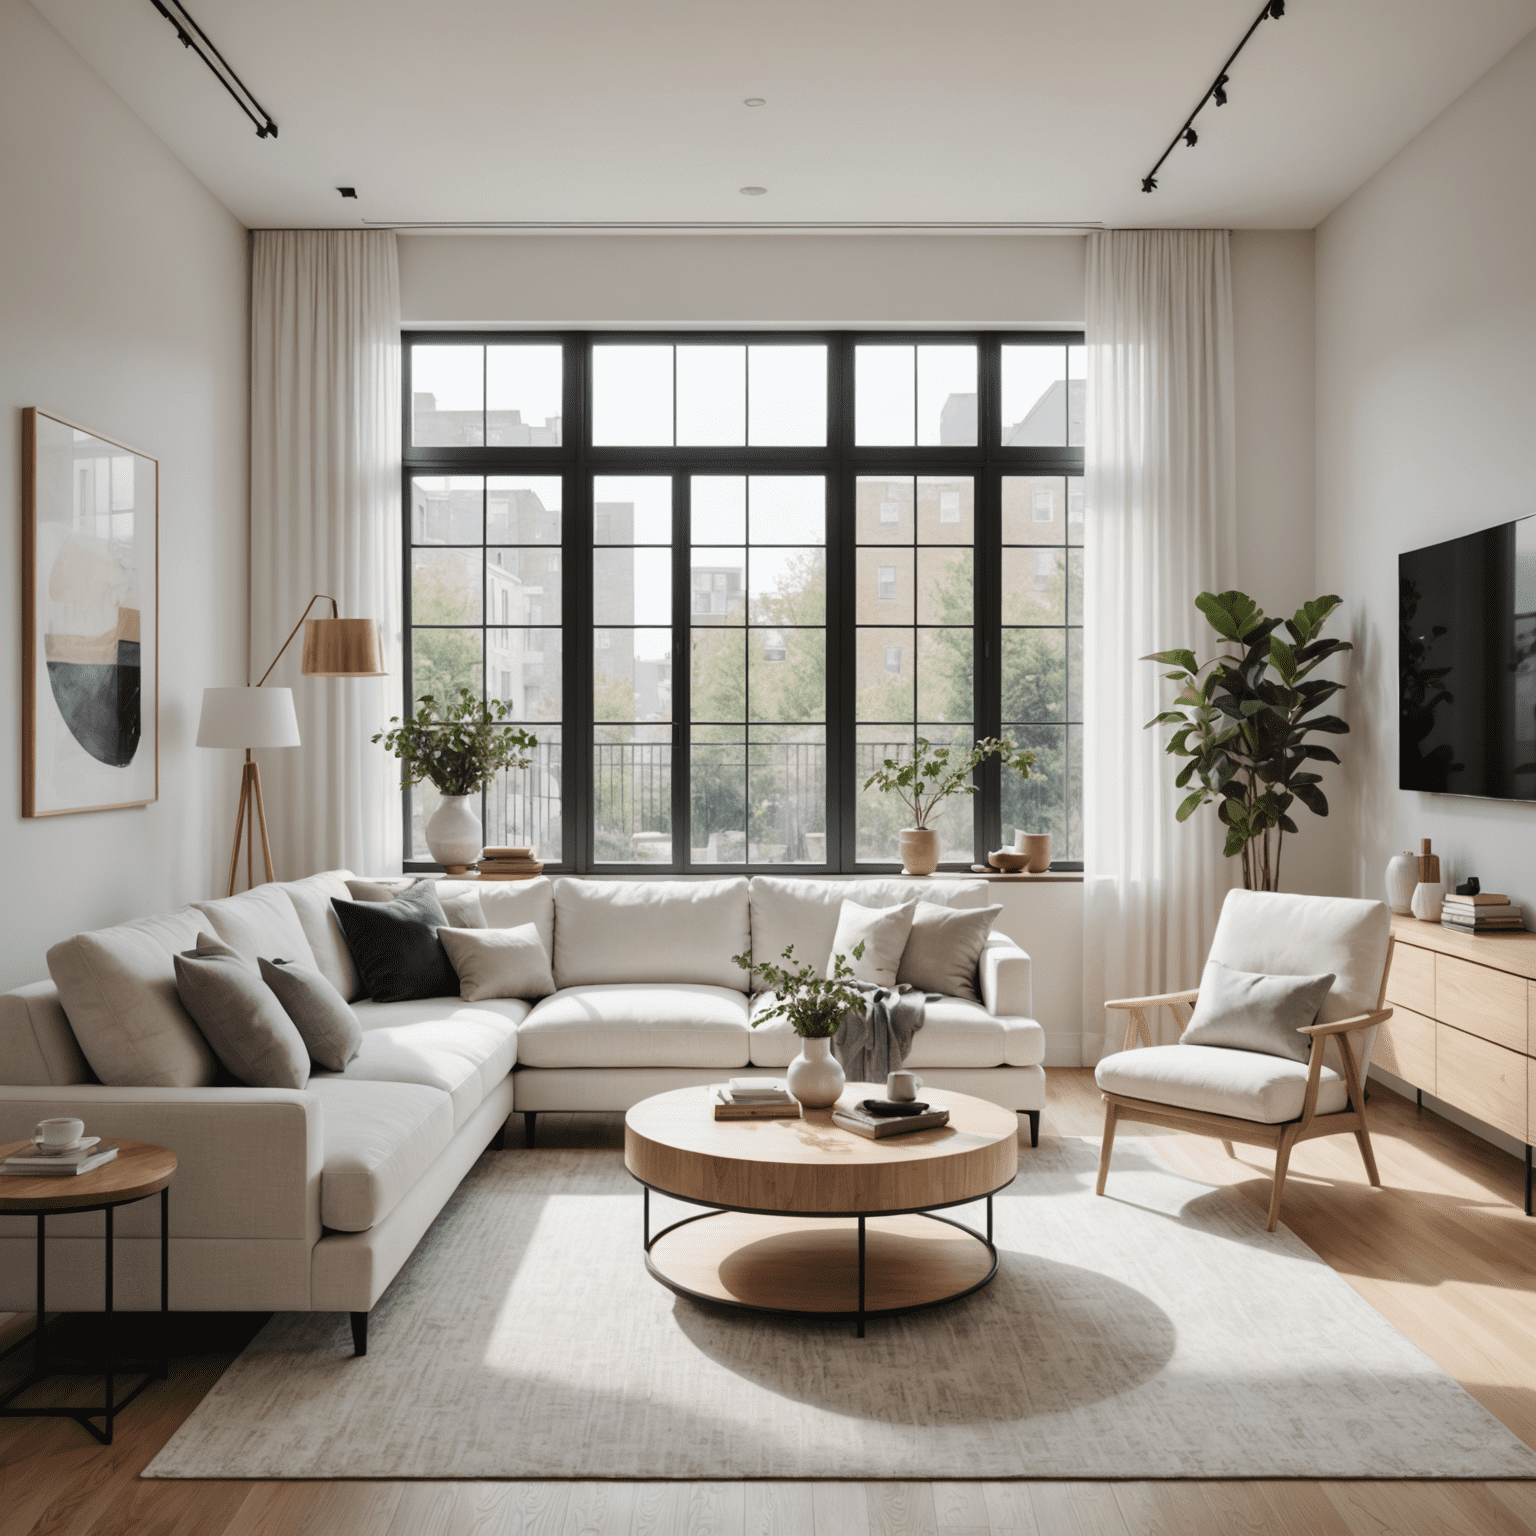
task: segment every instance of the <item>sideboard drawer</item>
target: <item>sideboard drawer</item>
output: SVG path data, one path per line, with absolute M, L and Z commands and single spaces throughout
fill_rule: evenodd
M 1435 1009 L 1435 952 L 1399 941 L 1393 944 L 1385 993 L 1386 1003 L 1407 1008 L 1421 1015 L 1433 1017 Z
M 1528 1128 L 1527 1103 L 1529 1058 L 1441 1023 L 1436 1030 L 1436 1081 L 1435 1096 L 1517 1139 L 1525 1142 Z
M 1416 1088 L 1431 1093 L 1435 1092 L 1436 1072 L 1435 1021 L 1404 1007 L 1396 1006 L 1392 1017 L 1378 1028 L 1370 1063 L 1394 1074 Z
M 1525 1053 L 1527 1042 L 1527 985 L 1526 978 L 1441 954 L 1435 964 L 1435 1007 L 1432 1015 L 1441 1022 L 1514 1051 Z

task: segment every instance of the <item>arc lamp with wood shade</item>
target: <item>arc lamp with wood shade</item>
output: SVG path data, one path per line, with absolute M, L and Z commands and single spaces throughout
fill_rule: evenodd
M 302 626 L 304 630 L 301 670 L 303 676 L 359 678 L 387 675 L 377 623 L 370 619 L 341 618 L 336 598 L 316 593 L 256 686 L 205 688 L 197 738 L 199 748 L 244 748 L 245 756 L 229 874 L 228 895 L 234 895 L 242 841 L 246 844 L 247 886 L 254 886 L 255 845 L 259 836 L 266 881 L 275 880 L 258 766 L 252 755 L 254 749 L 298 747 L 301 741 L 291 688 L 264 686 Z M 333 610 L 329 619 L 307 617 L 317 602 L 329 602 Z

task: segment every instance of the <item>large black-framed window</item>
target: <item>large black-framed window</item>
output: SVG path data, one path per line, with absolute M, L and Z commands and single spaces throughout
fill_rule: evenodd
M 958 742 L 1001 733 L 1037 751 L 1030 781 L 984 768 L 978 795 L 953 799 L 940 822 L 943 867 L 967 869 L 1017 827 L 1053 833 L 1056 868 L 1081 867 L 1082 336 L 1063 332 L 520 333 L 412 331 L 403 335 L 405 703 L 463 685 L 502 701 L 541 741 L 535 763 L 486 787 L 486 842 L 532 842 L 548 868 L 580 873 L 877 872 L 898 869 L 899 807 L 861 788 L 875 761 L 909 753 L 916 735 Z M 407 868 L 431 869 L 421 829 L 435 796 L 425 785 L 402 797 Z

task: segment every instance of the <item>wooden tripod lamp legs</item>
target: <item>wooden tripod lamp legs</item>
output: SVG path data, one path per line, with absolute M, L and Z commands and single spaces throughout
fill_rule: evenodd
M 275 878 L 265 817 L 259 770 L 259 764 L 255 762 L 248 748 L 242 770 L 242 779 L 228 883 L 228 895 L 233 896 L 235 890 L 242 836 L 247 840 L 247 887 L 254 887 L 254 853 L 258 827 L 263 857 L 266 882 L 273 882 Z

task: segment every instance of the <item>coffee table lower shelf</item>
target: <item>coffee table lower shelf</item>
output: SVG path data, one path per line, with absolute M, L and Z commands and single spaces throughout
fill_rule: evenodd
M 986 1195 L 986 1235 L 959 1222 L 927 1212 L 821 1217 L 804 1217 L 715 1209 L 679 1221 L 651 1236 L 648 1186 L 645 1190 L 645 1252 L 648 1272 L 674 1292 L 700 1301 L 743 1310 L 856 1323 L 857 1337 L 864 1337 L 866 1320 L 900 1315 L 962 1299 L 987 1285 L 998 1272 L 998 1255 L 992 1240 L 992 1198 Z

